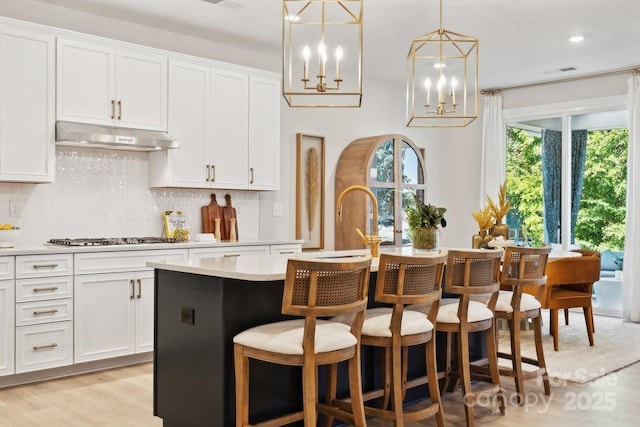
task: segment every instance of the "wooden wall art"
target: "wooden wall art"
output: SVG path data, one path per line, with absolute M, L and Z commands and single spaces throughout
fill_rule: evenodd
M 296 179 L 296 239 L 303 239 L 302 250 L 324 249 L 324 165 L 325 161 L 324 146 L 324 137 L 308 135 L 297 133 Z

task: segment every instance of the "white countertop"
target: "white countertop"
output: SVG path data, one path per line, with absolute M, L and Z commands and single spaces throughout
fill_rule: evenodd
M 148 267 L 171 271 L 218 277 L 252 281 L 263 281 L 284 280 L 285 276 L 287 261 L 290 258 L 314 259 L 323 260 L 349 259 L 356 260 L 369 254 L 368 248 L 358 250 L 323 251 L 305 252 L 301 254 L 283 255 L 244 254 L 240 256 L 230 257 L 208 258 L 178 262 L 172 261 L 160 261 L 146 262 Z M 381 248 L 381 252 L 415 256 L 432 256 L 437 253 L 423 252 L 416 253 L 410 245 L 400 247 L 387 247 Z M 379 258 L 372 258 L 371 271 L 376 272 L 378 268 Z M 446 250 L 442 249 L 440 253 L 445 254 Z
M 323 251 L 305 252 L 301 254 L 283 255 L 244 254 L 240 256 L 209 258 L 177 262 L 173 261 L 157 261 L 147 262 L 147 267 L 165 270 L 217 277 L 253 281 L 263 281 L 284 280 L 288 258 L 317 259 L 357 259 L 369 254 L 368 248 L 358 250 Z M 432 256 L 436 254 L 432 252 L 415 252 L 411 246 L 391 247 L 381 247 L 381 252 L 415 256 Z M 577 252 L 552 252 L 550 258 L 581 256 Z M 378 268 L 379 258 L 372 258 L 371 271 L 376 272 Z M 468 251 L 487 251 L 484 249 L 479 249 L 459 248 Z M 441 249 L 439 253 L 445 254 L 448 249 Z
M 164 243 L 142 244 L 120 245 L 88 246 L 69 246 L 46 244 L 39 246 L 18 246 L 11 248 L 0 248 L 0 256 L 29 255 L 64 253 L 108 252 L 115 251 L 146 250 L 207 248 L 212 247 L 220 248 L 242 246 L 252 246 L 290 244 L 302 244 L 303 240 L 242 240 L 234 242 L 195 241 L 191 240 L 190 241 L 175 243 Z

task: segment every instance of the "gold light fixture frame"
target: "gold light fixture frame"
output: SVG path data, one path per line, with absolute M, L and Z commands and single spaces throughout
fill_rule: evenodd
M 284 97 L 290 107 L 307 108 L 339 108 L 360 107 L 362 99 L 362 65 L 363 37 L 362 22 L 363 0 L 283 0 L 282 59 L 282 88 Z M 327 68 L 319 63 L 318 73 L 311 71 L 308 61 L 302 58 L 302 42 L 296 42 L 296 30 L 314 25 L 318 30 L 316 43 L 324 43 L 326 33 L 340 26 L 348 31 L 356 40 L 353 47 L 357 47 L 357 52 L 350 52 L 348 61 L 353 67 L 341 70 L 337 60 L 333 76 L 329 76 Z
M 439 0 L 440 24 L 437 30 L 423 35 L 413 40 L 407 59 L 407 127 L 465 127 L 477 118 L 479 94 L 478 75 L 479 45 L 479 39 L 443 29 L 442 20 L 442 0 Z M 461 95 L 457 97 L 460 103 L 456 103 L 456 87 L 451 88 L 449 94 L 449 103 L 446 95 L 441 97 L 439 86 L 435 91 L 437 100 L 431 106 L 429 89 L 420 87 L 420 79 L 424 71 L 434 69 L 440 80 L 446 72 L 450 70 L 458 71 L 462 74 Z

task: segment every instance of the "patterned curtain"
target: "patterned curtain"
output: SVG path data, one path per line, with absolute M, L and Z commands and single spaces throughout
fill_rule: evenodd
M 560 222 L 561 200 L 561 167 L 562 145 L 562 133 L 558 131 L 543 129 L 541 134 L 542 148 L 542 169 L 543 191 L 544 219 L 544 241 L 551 243 L 559 243 L 558 232 Z
M 581 201 L 584 177 L 586 156 L 588 130 L 577 130 L 572 132 L 572 171 L 571 194 L 572 199 L 571 212 L 571 244 L 575 243 L 574 237 L 574 233 Z

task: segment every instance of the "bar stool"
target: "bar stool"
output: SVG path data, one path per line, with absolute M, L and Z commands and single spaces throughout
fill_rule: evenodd
M 318 412 L 324 412 L 348 421 L 359 427 L 366 426 L 362 397 L 360 363 L 360 337 L 367 301 L 371 258 L 367 256 L 364 260 L 333 260 L 329 261 L 288 259 L 283 295 L 282 314 L 305 317 L 258 326 L 244 331 L 234 337 L 234 358 L 236 385 L 236 427 L 250 426 L 249 421 L 249 359 L 255 359 L 283 365 L 302 366 L 303 410 L 292 414 L 284 415 L 268 421 L 268 426 L 280 426 L 304 419 L 305 426 L 316 426 Z M 349 360 L 349 388 L 353 408 L 351 412 L 319 403 L 317 397 L 317 366 L 331 364 Z M 353 321 L 349 324 L 323 320 L 317 318 L 353 314 Z
M 447 333 L 447 343 L 445 377 L 445 390 L 451 376 L 451 333 L 457 333 L 458 365 L 458 374 L 461 381 L 467 426 L 474 426 L 473 404 L 480 398 L 487 396 L 497 396 L 500 414 L 505 414 L 505 401 L 500 384 L 495 337 L 495 328 L 494 311 L 499 289 L 499 279 L 502 250 L 449 250 L 445 276 L 445 292 L 459 295 L 459 302 L 440 306 L 437 317 L 436 330 Z M 491 383 L 490 387 L 483 390 L 474 391 L 471 386 L 471 371 L 469 349 L 469 332 L 487 331 L 485 337 L 489 368 L 489 377 L 483 376 L 478 378 Z M 469 298 L 478 294 L 492 294 L 487 305 Z
M 441 293 L 441 286 L 446 255 L 416 257 L 387 254 L 381 254 L 379 264 L 375 292 L 375 301 L 393 305 L 389 307 L 380 307 L 367 310 L 362 329 L 361 344 L 384 348 L 384 383 L 382 389 L 364 393 L 364 402 L 370 401 L 375 398 L 384 397 L 383 402 L 380 408 L 365 405 L 365 414 L 394 421 L 394 426 L 403 426 L 407 423 L 435 416 L 438 426 L 444 426 L 444 412 L 441 404 L 437 375 L 434 329 Z M 426 368 L 431 404 L 425 408 L 409 412 L 404 412 L 403 401 L 406 389 L 407 363 L 407 350 L 409 346 L 419 345 L 426 343 Z M 334 366 L 328 380 L 332 392 L 329 402 L 334 403 L 337 375 L 337 371 Z M 407 304 L 418 304 L 429 305 L 429 309 L 424 312 L 403 310 Z M 332 425 L 330 418 L 324 426 Z
M 550 385 L 546 370 L 542 340 L 541 304 L 533 295 L 522 292 L 525 285 L 530 290 L 544 285 L 546 281 L 545 270 L 551 247 L 531 248 L 513 247 L 509 246 L 505 248 L 503 263 L 500 279 L 500 290 L 495 309 L 495 317 L 507 320 L 510 336 L 511 353 L 498 352 L 498 357 L 511 360 L 512 368 L 499 368 L 500 374 L 513 377 L 515 382 L 518 404 L 524 404 L 524 380 L 542 375 L 544 391 L 546 395 L 550 395 Z M 536 358 L 522 357 L 521 352 L 521 319 L 532 319 L 534 330 L 534 337 L 536 352 Z M 535 371 L 523 372 L 522 367 L 523 363 L 539 367 Z M 496 345 L 498 342 L 498 334 L 496 334 Z

